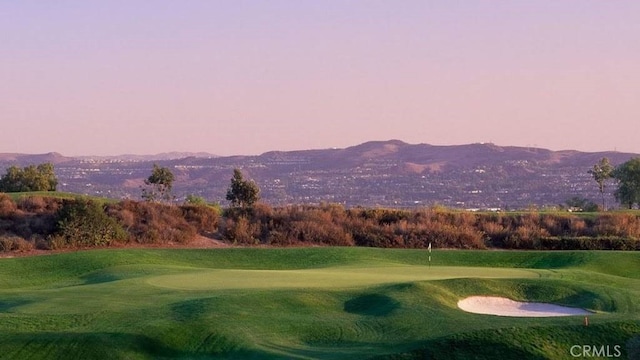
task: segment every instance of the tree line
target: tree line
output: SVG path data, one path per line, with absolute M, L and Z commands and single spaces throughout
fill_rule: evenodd
M 38 165 L 30 165 L 23 168 L 16 166 L 11 166 L 6 169 L 6 173 L 0 178 L 0 192 L 23 192 L 46 191 L 56 191 L 58 183 L 54 170 L 53 164 L 49 163 L 45 163 Z
M 48 191 L 56 191 L 58 183 L 53 163 L 45 163 L 38 165 L 30 165 L 23 168 L 14 165 L 7 168 L 5 173 L 0 179 L 0 193 Z M 144 185 L 141 190 L 141 198 L 150 202 L 172 203 L 175 199 L 172 193 L 175 176 L 169 168 L 154 164 L 150 176 L 144 180 Z M 247 208 L 253 206 L 259 199 L 260 189 L 253 180 L 245 180 L 242 173 L 239 169 L 234 169 L 230 184 L 226 197 L 232 207 Z M 189 194 L 185 202 L 193 204 L 205 204 L 206 200 Z
M 634 158 L 616 167 L 611 166 L 609 159 L 605 157 L 593 166 L 589 171 L 598 186 L 602 201 L 602 209 L 606 211 L 605 191 L 608 181 L 612 179 L 617 181 L 617 187 L 614 193 L 616 200 L 622 205 L 630 209 L 636 206 L 640 206 L 640 157 Z
M 175 178 L 174 174 L 168 168 L 159 166 L 154 163 L 151 175 L 144 181 L 144 185 L 142 189 L 142 199 L 152 202 L 161 202 L 170 203 L 175 199 L 171 192 Z M 246 180 L 240 170 L 236 168 L 233 173 L 228 190 L 226 194 L 226 198 L 230 203 L 231 207 L 245 209 L 252 207 L 259 199 L 260 190 L 257 184 L 252 180 Z M 205 204 L 206 200 L 193 195 L 186 196 L 186 203 L 197 204 Z

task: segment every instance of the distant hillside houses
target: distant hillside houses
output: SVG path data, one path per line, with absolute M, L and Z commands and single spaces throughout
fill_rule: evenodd
M 142 156 L 136 158 L 102 157 L 98 159 L 70 158 L 57 154 L 0 156 L 0 170 L 12 165 L 27 165 L 35 160 L 55 159 L 55 171 L 60 183 L 60 190 L 116 198 L 139 198 L 141 183 L 148 175 L 154 163 L 172 169 L 176 176 L 173 192 L 179 200 L 193 193 L 213 202 L 225 203 L 225 191 L 234 168 L 238 168 L 260 186 L 262 201 L 272 205 L 336 203 L 349 207 L 365 206 L 411 208 L 439 205 L 455 208 L 503 211 L 535 207 L 558 207 L 574 196 L 598 202 L 600 193 L 588 170 L 602 157 L 608 157 L 615 166 L 639 155 L 614 152 L 589 153 L 574 151 L 554 151 L 524 147 L 502 147 L 491 144 L 476 144 L 453 146 L 437 146 L 425 144 L 409 144 L 396 140 L 366 143 L 342 149 L 307 150 L 284 152 L 271 152 L 256 156 L 199 157 L 159 160 Z M 615 204 L 610 185 L 604 195 L 607 203 Z

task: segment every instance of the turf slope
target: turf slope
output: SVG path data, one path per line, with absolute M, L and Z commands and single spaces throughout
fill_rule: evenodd
M 268 358 L 273 359 L 460 358 L 569 359 L 572 344 L 622 345 L 625 357 L 640 331 L 640 254 L 629 252 L 563 252 L 435 251 L 432 268 L 427 267 L 425 251 L 352 248 L 309 248 L 297 249 L 127 250 L 99 250 L 26 258 L 0 259 L 0 357 L 14 359 L 149 359 L 168 358 L 207 359 Z M 595 311 L 588 327 L 582 326 L 582 318 L 508 318 L 466 313 L 457 308 L 457 300 L 472 295 L 504 296 L 516 300 L 539 301 L 581 307 Z

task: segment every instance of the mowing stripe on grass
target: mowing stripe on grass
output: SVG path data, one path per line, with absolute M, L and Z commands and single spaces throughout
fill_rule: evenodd
M 381 267 L 340 267 L 321 269 L 293 270 L 237 270 L 231 269 L 209 270 L 192 273 L 163 275 L 150 278 L 147 282 L 152 285 L 161 287 L 185 290 L 250 289 L 267 288 L 271 289 L 284 288 L 338 288 L 368 286 L 391 283 L 460 278 L 535 278 L 540 277 L 539 271 L 520 269 L 463 267 L 434 267 L 430 268 L 423 266 L 385 266 Z

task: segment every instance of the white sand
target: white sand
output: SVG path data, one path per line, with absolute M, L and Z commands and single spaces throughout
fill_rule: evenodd
M 526 302 L 520 302 L 505 298 L 500 297 L 480 296 L 472 296 L 459 301 L 457 306 L 462 310 L 473 313 L 515 317 L 550 317 L 565 316 L 588 315 L 593 313 L 583 309 L 568 307 L 544 303 Z

